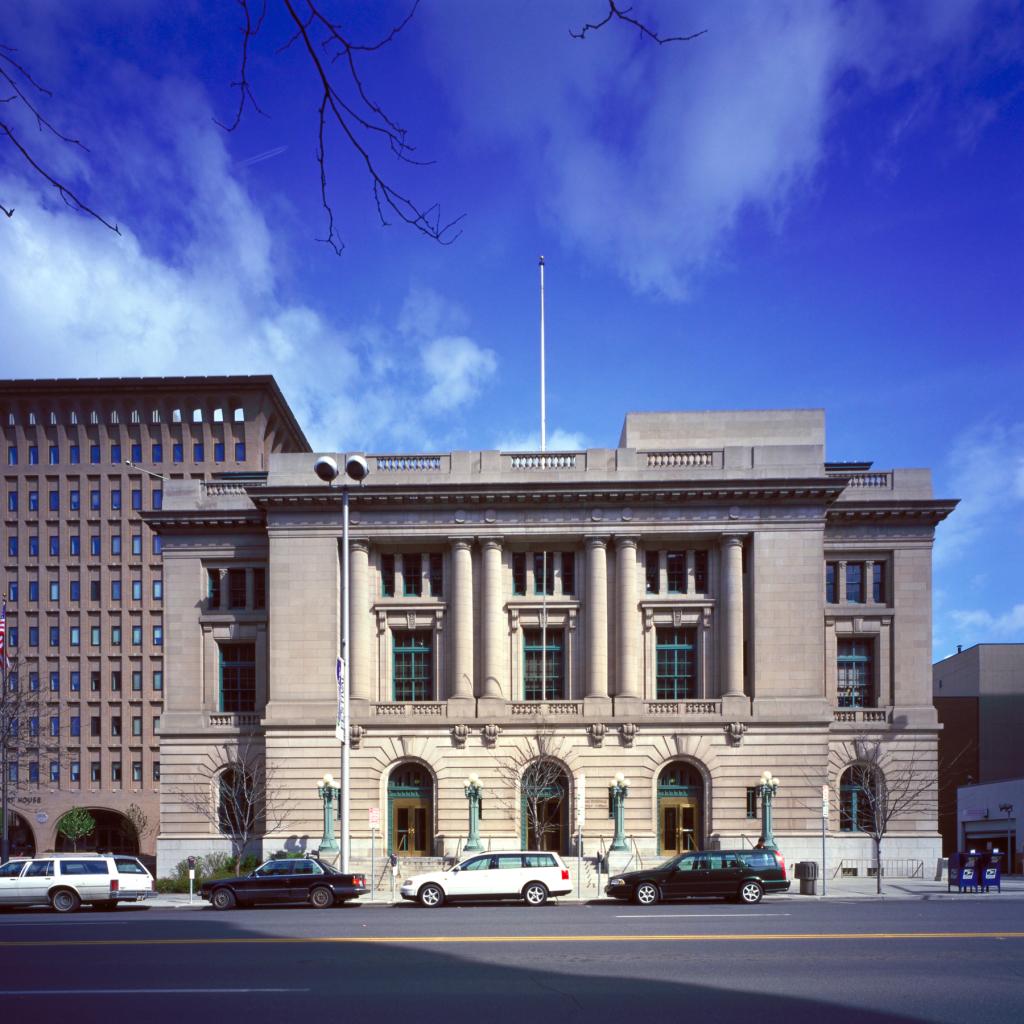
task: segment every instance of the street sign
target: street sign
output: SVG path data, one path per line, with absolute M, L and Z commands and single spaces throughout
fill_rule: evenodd
M 829 817 L 829 788 L 827 784 L 822 786 L 822 818 L 827 821 Z
M 577 832 L 581 830 L 585 822 L 585 806 L 586 802 L 585 797 L 586 792 L 585 785 L 585 776 L 581 774 L 577 777 L 576 788 L 575 815 Z
M 369 828 L 373 831 L 379 830 L 380 824 L 380 810 L 379 806 L 373 806 L 369 808 L 368 816 L 369 818 Z
M 346 675 L 346 662 L 338 657 L 336 664 L 337 700 L 336 737 L 343 745 L 347 743 L 347 726 L 345 700 L 345 688 L 347 684 Z

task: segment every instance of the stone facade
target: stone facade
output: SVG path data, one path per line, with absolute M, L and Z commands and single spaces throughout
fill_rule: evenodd
M 368 455 L 369 477 L 351 488 L 351 634 L 352 854 L 358 861 L 371 849 L 370 813 L 380 811 L 375 847 L 410 856 L 455 855 L 466 841 L 465 778 L 475 772 L 483 785 L 481 835 L 484 845 L 517 847 L 534 839 L 520 779 L 541 752 L 564 770 L 543 813 L 552 826 L 539 841 L 566 851 L 594 853 L 612 841 L 608 788 L 617 771 L 626 775 L 625 829 L 634 854 L 648 860 L 685 847 L 751 845 L 760 831 L 754 787 L 765 768 L 783 780 L 774 806 L 776 835 L 788 860 L 820 857 L 822 785 L 830 786 L 829 861 L 867 862 L 871 840 L 851 827 L 842 782 L 866 741 L 880 740 L 890 764 L 913 764 L 933 780 L 938 725 L 930 694 L 931 549 L 935 527 L 956 503 L 934 499 L 927 470 L 872 471 L 869 464 L 826 464 L 821 410 L 629 414 L 618 448 L 544 454 L 467 451 L 435 455 Z M 163 510 L 145 515 L 164 540 L 167 699 L 163 719 L 160 866 L 166 870 L 185 855 L 228 847 L 213 815 L 196 812 L 196 786 L 216 801 L 218 770 L 239 746 L 260 745 L 276 803 L 288 811 L 258 843 L 265 851 L 319 845 L 322 818 L 316 783 L 325 771 L 337 772 L 334 671 L 341 624 L 340 491 L 318 482 L 310 455 L 272 455 L 266 479 L 226 488 L 195 479 L 168 485 Z M 939 852 L 934 784 L 889 830 L 884 857 L 926 861 L 930 871 Z M 223 594 L 230 572 L 266 570 L 266 606 L 225 607 Z M 239 670 L 247 688 L 243 702 L 223 689 Z
M 142 520 L 143 511 L 158 508 L 173 481 L 232 479 L 265 472 L 270 453 L 310 449 L 272 377 L 229 377 L 0 381 L 1 479 L 0 593 L 6 598 L 9 650 L 23 698 L 37 686 L 31 717 L 38 719 L 38 737 L 30 736 L 31 722 L 21 721 L 11 805 L 19 816 L 12 834 L 17 850 L 58 850 L 57 821 L 72 806 L 88 806 L 100 824 L 91 841 L 104 847 L 135 846 L 122 828 L 124 811 L 137 804 L 150 823 L 140 852 L 155 853 L 161 771 L 159 732 L 164 700 L 167 578 L 157 537 Z

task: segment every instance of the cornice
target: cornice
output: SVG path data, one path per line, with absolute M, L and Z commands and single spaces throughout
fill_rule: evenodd
M 905 521 L 935 525 L 947 518 L 959 503 L 958 499 L 891 499 L 863 502 L 846 502 L 831 505 L 826 511 L 826 524 L 831 526 L 851 522 Z

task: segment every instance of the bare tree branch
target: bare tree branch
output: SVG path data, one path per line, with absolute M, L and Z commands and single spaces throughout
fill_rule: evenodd
M 569 30 L 570 37 L 583 40 L 589 31 L 598 31 L 615 19 L 633 26 L 638 29 L 642 37 L 648 38 L 659 44 L 691 41 L 706 33 L 706 29 L 689 35 L 681 36 L 661 36 L 639 20 L 631 16 L 632 7 L 620 8 L 614 0 L 608 0 L 609 10 L 606 16 L 601 20 L 595 23 L 586 23 L 577 31 Z
M 546 838 L 559 832 L 563 805 L 568 795 L 566 787 L 570 784 L 561 758 L 562 745 L 549 730 L 539 730 L 536 734 L 526 739 L 525 743 L 506 756 L 498 765 L 498 771 L 504 782 L 510 820 L 514 820 L 516 807 L 521 799 L 526 818 L 527 832 L 537 848 L 544 849 Z
M 230 85 L 239 90 L 239 102 L 233 121 L 229 126 L 214 118 L 215 124 L 229 132 L 234 131 L 240 124 L 246 103 L 250 102 L 256 112 L 266 116 L 259 106 L 252 91 L 247 75 L 249 43 L 260 32 L 266 13 L 266 0 L 261 0 L 259 14 L 254 25 L 248 0 L 236 0 L 243 12 L 245 22 L 242 32 L 241 54 L 239 78 Z
M 40 132 L 48 132 L 61 141 L 89 152 L 81 141 L 60 131 L 42 112 L 29 93 L 29 88 L 44 97 L 51 98 L 53 94 L 35 80 L 27 68 L 12 56 L 17 52 L 14 48 L 0 43 L 0 82 L 5 82 L 13 91 L 11 95 L 3 98 L 3 103 L 14 103 L 27 111 L 33 117 Z M 115 233 L 120 234 L 118 225 L 106 219 L 76 194 L 69 186 L 44 168 L 40 162 L 16 136 L 10 124 L 0 121 L 0 136 L 5 136 L 35 173 L 46 181 L 69 207 L 94 218 Z M 0 210 L 9 218 L 13 217 L 14 208 L 0 205 Z

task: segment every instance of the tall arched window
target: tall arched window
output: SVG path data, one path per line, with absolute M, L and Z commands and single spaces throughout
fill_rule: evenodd
M 868 765 L 852 765 L 844 771 L 840 781 L 840 830 L 845 831 L 872 832 L 876 831 L 882 809 L 881 805 L 884 783 L 880 773 Z

